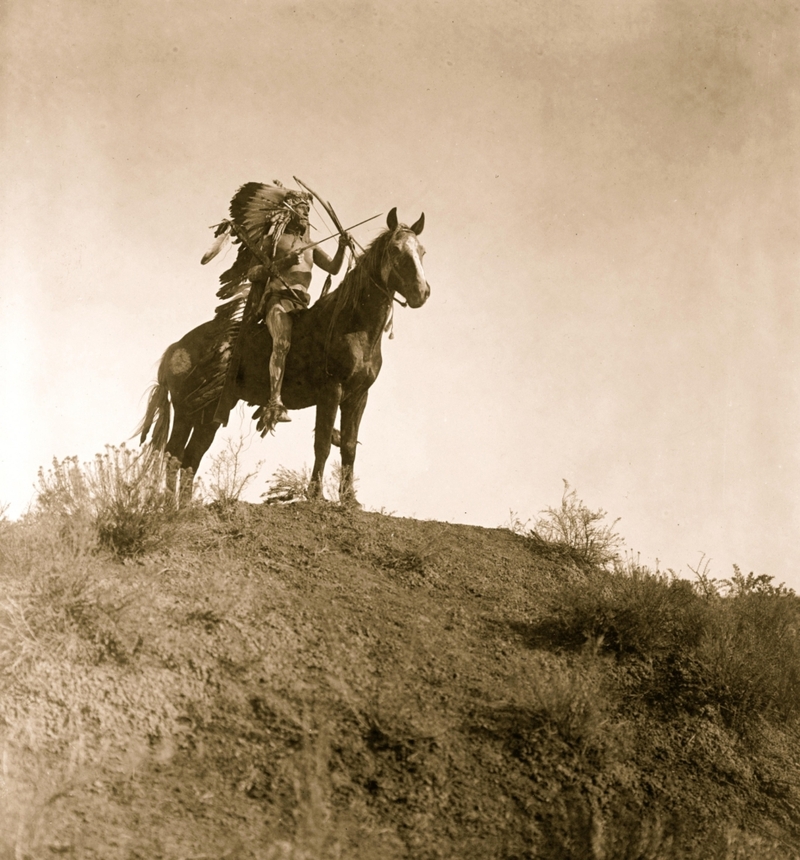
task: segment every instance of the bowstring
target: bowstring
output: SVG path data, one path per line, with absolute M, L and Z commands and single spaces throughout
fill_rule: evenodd
M 315 213 L 321 220 L 323 224 L 327 226 L 329 219 L 324 216 L 318 206 L 318 202 L 315 197 L 312 197 L 312 207 Z M 332 283 L 332 275 L 328 273 L 319 298 L 325 297 L 330 290 Z M 345 275 L 351 271 L 355 263 L 354 254 L 351 253 L 348 257 L 347 269 Z M 337 233 L 338 229 L 335 224 L 331 224 L 331 232 Z M 364 252 L 364 248 L 353 238 L 354 243 Z

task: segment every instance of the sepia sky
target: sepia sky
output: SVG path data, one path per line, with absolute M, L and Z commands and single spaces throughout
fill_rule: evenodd
M 357 468 L 362 503 L 401 515 L 498 526 L 559 503 L 565 478 L 592 508 L 604 508 L 641 561 L 686 573 L 706 553 L 714 576 L 729 577 L 733 563 L 800 588 L 800 291 L 800 12 L 789 2 L 652 0 L 515 2 L 208 2 L 204 0 L 8 0 L 2 14 L 2 249 L 0 253 L 0 498 L 18 515 L 33 497 L 37 468 L 70 454 L 86 459 L 133 434 L 164 348 L 213 314 L 218 277 L 230 260 L 198 264 L 235 189 L 244 182 L 302 179 L 329 199 L 347 224 L 396 207 L 407 224 L 425 212 L 426 272 L 433 294 L 422 310 L 399 309 L 363 422 Z M 243 409 L 230 432 L 244 435 L 247 463 L 264 462 L 248 496 L 257 501 L 278 465 L 296 468 L 311 463 L 313 413 L 300 413 L 272 439 L 260 440 Z M 354 231 L 363 244 L 376 236 L 381 220 Z

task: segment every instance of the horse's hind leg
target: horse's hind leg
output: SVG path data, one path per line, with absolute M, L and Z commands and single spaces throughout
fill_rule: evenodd
M 167 456 L 167 470 L 166 479 L 168 492 L 175 496 L 177 489 L 178 470 L 182 467 L 187 443 L 192 430 L 192 422 L 190 417 L 175 412 L 172 431 L 165 449 Z
M 191 499 L 194 477 L 197 473 L 202 458 L 209 449 L 220 426 L 216 421 L 195 425 L 191 438 L 183 456 L 182 467 L 182 477 L 180 493 L 180 499 L 183 504 Z
M 323 480 L 325 465 L 329 456 L 330 452 L 335 421 L 341 396 L 341 388 L 338 384 L 331 387 L 319 401 L 316 409 L 314 450 L 315 454 L 315 459 L 308 491 L 308 499 L 324 499 L 323 488 Z

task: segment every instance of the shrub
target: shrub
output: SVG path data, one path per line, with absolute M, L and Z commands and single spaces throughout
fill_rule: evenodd
M 789 590 L 771 587 L 769 581 L 756 577 L 756 590 L 735 590 L 715 603 L 708 632 L 696 652 L 702 675 L 725 722 L 735 728 L 744 729 L 759 716 L 786 723 L 800 715 L 800 600 Z
M 782 583 L 776 586 L 772 584 L 774 578 L 765 574 L 756 575 L 752 571 L 746 577 L 741 571 L 738 565 L 733 564 L 734 573 L 730 580 L 722 580 L 722 585 L 727 588 L 728 594 L 737 597 L 747 597 L 752 595 L 778 597 L 787 597 L 794 596 L 793 590 L 788 588 Z
M 241 436 L 236 440 L 227 438 L 225 448 L 212 458 L 207 474 L 213 501 L 219 505 L 226 507 L 238 502 L 242 493 L 245 489 L 257 475 L 263 461 L 258 461 L 253 472 L 245 472 L 242 465 L 242 456 L 245 446 L 245 439 Z
M 702 636 L 706 621 L 706 607 L 689 582 L 670 575 L 654 572 L 645 567 L 635 566 L 626 571 L 619 567 L 613 570 L 601 569 L 564 583 L 553 598 L 553 608 L 545 624 L 549 632 L 563 645 L 578 646 L 588 642 L 599 648 L 621 655 L 627 654 L 647 657 L 696 645 Z
M 174 511 L 174 500 L 164 491 L 166 464 L 165 456 L 149 446 L 134 452 L 123 445 L 106 447 L 106 453 L 96 455 L 94 462 L 81 465 L 75 456 L 59 461 L 54 458 L 52 466 L 46 474 L 40 467 L 38 474 L 39 483 L 35 510 L 38 515 L 54 518 L 62 538 L 68 541 L 92 541 L 122 558 L 137 556 L 156 545 L 161 539 Z
M 771 577 L 744 575 L 736 567 L 732 579 L 718 584 L 707 576 L 699 585 L 635 565 L 580 574 L 561 584 L 551 598 L 549 612 L 533 631 L 540 641 L 575 649 L 587 643 L 623 658 L 631 658 L 622 674 L 628 695 L 672 711 L 718 715 L 726 725 L 743 733 L 762 718 L 785 723 L 800 715 L 800 598 L 783 586 L 773 586 Z
M 607 515 L 603 509 L 592 511 L 577 495 L 565 479 L 561 504 L 558 508 L 548 507 L 543 511 L 528 531 L 528 536 L 542 548 L 570 558 L 579 564 L 592 567 L 607 567 L 617 559 L 623 540 L 614 530 L 618 519 L 610 524 L 604 522 Z M 514 517 L 511 530 L 520 529 L 520 521 Z
M 291 502 L 307 499 L 307 490 L 310 479 L 310 471 L 305 466 L 300 470 L 293 470 L 283 466 L 279 466 L 271 477 L 267 492 L 262 495 L 262 499 L 268 503 Z

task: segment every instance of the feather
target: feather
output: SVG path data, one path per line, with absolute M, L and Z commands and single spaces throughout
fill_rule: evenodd
M 220 233 L 217 238 L 207 252 L 203 256 L 201 259 L 201 264 L 204 265 L 217 256 L 225 245 L 229 242 L 231 237 L 230 230 L 230 225 L 228 225 L 227 229 Z
M 235 223 L 242 225 L 247 231 L 249 239 L 254 242 L 260 242 L 268 226 L 270 211 L 280 211 L 289 190 L 275 185 L 267 185 L 262 183 L 250 182 L 240 187 L 234 195 L 230 204 L 230 214 Z

